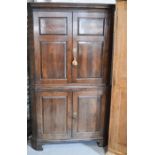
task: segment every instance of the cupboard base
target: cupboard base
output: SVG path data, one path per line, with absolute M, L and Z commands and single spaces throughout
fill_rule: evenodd
M 104 144 L 106 143 L 102 140 L 98 140 L 100 141 L 97 141 L 97 145 L 100 147 L 103 147 L 107 145 L 108 144 Z
M 103 139 L 87 139 L 89 140 L 85 139 L 84 140 L 80 139 L 70 139 L 68 140 L 31 140 L 32 148 L 38 151 L 43 151 L 43 149 L 42 145 L 49 144 L 55 144 L 70 143 L 87 142 L 96 141 L 98 146 L 101 147 L 103 147 L 107 145 L 107 143 L 106 145 Z
M 37 141 L 32 139 L 31 142 L 32 148 L 38 151 L 43 151 L 42 143 L 38 142 Z

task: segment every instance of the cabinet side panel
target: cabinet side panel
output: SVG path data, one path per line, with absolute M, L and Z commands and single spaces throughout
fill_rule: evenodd
M 113 65 L 113 69 L 112 90 L 111 106 L 110 119 L 109 139 L 109 143 L 108 150 L 113 153 L 115 153 L 121 155 L 126 155 L 127 153 L 127 35 L 127 2 L 125 1 L 118 1 L 116 7 L 115 21 L 114 38 L 114 48 Z

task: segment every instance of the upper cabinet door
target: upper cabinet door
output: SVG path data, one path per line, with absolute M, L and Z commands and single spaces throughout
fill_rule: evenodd
M 33 13 L 34 31 L 34 42 L 35 70 L 35 82 L 38 84 L 61 84 L 71 82 L 71 68 L 72 38 L 72 12 L 66 12 L 68 11 L 63 12 L 51 11 L 53 12 L 47 11 L 35 11 L 35 9 Z
M 73 82 L 80 83 L 107 83 L 110 75 L 109 76 L 110 65 L 111 49 L 110 45 L 111 33 L 111 16 L 109 11 L 108 10 L 104 10 L 100 12 L 90 11 L 86 11 L 74 12 L 73 15 L 73 60 L 77 61 L 78 65 L 72 65 L 72 78 Z

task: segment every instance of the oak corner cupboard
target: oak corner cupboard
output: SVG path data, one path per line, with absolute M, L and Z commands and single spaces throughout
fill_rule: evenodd
M 70 142 L 95 140 L 101 145 L 107 145 L 108 130 L 111 84 L 111 64 L 112 50 L 113 22 L 114 6 L 112 5 L 95 4 L 43 3 L 28 3 L 28 64 L 30 83 L 30 97 L 32 105 L 32 147 L 38 150 L 42 150 L 42 145 L 46 143 Z

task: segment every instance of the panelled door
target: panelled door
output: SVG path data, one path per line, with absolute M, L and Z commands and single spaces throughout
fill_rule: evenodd
M 72 70 L 72 76 L 73 82 L 80 83 L 101 83 L 106 82 L 106 77 L 108 73 L 109 57 L 109 36 L 108 38 L 110 31 L 110 17 L 108 11 L 105 10 L 100 12 L 90 11 L 81 11 L 73 12 L 73 58 L 77 61 L 78 65 L 73 65 Z
M 33 17 L 34 23 L 34 42 L 35 64 L 35 79 L 36 83 L 43 84 L 62 84 L 66 83 L 71 82 L 71 68 L 72 38 L 72 12 L 66 12 L 68 11 L 63 12 L 51 11 L 34 11 Z
M 60 139 L 64 140 L 72 138 L 75 139 L 102 139 L 104 130 L 105 118 L 106 96 L 103 90 L 98 88 L 99 89 L 91 89 L 86 91 L 82 90 L 77 91 L 73 92 L 58 91 L 46 92 L 40 92 L 36 93 L 36 98 L 37 120 L 36 120 L 38 128 L 40 129 L 38 132 L 38 137 L 41 139 L 57 140 Z
M 33 17 L 34 19 L 34 45 L 35 67 L 35 80 L 37 84 L 54 84 L 77 83 L 106 83 L 108 78 L 110 51 L 109 53 L 110 45 L 110 25 L 111 19 L 108 10 L 98 11 L 83 11 L 64 11 L 60 12 L 54 11 L 34 11 Z M 74 60 L 78 65 L 71 64 Z
M 103 138 L 104 121 L 105 117 L 105 113 L 106 99 L 104 94 L 103 96 L 103 90 L 101 89 L 94 89 L 96 90 L 81 91 L 73 92 L 73 122 L 72 137 L 76 139 L 85 139 L 83 138 L 89 139 Z
M 72 98 L 72 93 L 66 92 L 38 92 L 36 95 L 37 105 L 36 103 L 37 115 L 37 123 L 38 129 L 40 129 L 38 133 L 39 138 L 44 139 L 54 140 L 61 139 L 68 139 L 71 137 L 71 133 L 72 111 L 72 102 L 71 104 Z

